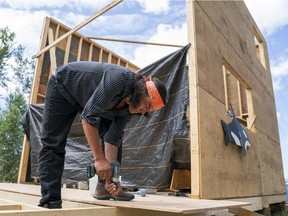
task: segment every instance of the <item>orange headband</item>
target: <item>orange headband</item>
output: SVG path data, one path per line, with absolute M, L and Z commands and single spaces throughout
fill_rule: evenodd
M 165 106 L 163 100 L 160 95 L 156 87 L 154 82 L 150 80 L 145 83 L 147 88 L 148 94 L 150 98 L 152 103 L 151 102 L 151 106 L 149 110 L 150 111 L 154 111 L 159 109 Z

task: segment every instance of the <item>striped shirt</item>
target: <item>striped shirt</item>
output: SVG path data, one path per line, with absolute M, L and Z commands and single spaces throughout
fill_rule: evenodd
M 101 118 L 105 118 L 113 121 L 108 131 L 104 137 L 104 141 L 117 146 L 121 144 L 124 129 L 127 122 L 131 119 L 132 115 L 128 110 L 128 105 L 120 109 L 114 109 L 123 98 L 128 97 L 131 92 L 133 84 L 135 80 L 135 74 L 126 68 L 111 64 L 95 62 L 88 62 L 82 61 L 80 62 L 72 62 L 61 66 L 56 69 L 55 78 L 56 76 L 56 84 L 61 94 L 72 104 L 79 104 L 83 109 L 80 115 L 83 119 L 96 128 L 99 128 Z

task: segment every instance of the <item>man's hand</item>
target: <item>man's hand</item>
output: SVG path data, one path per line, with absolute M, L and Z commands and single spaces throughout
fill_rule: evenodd
M 121 189 L 121 184 L 120 182 L 116 183 L 114 183 L 110 180 L 106 180 L 105 185 L 105 189 L 113 196 L 117 196 L 119 193 Z
M 107 159 L 105 158 L 97 160 L 95 162 L 96 171 L 98 176 L 99 176 L 104 180 L 110 180 L 112 175 L 112 172 L 111 165 Z

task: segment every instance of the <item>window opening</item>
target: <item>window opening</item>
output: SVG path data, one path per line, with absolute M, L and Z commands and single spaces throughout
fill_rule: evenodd
M 236 116 L 240 123 L 247 128 L 252 131 L 255 132 L 255 127 L 254 123 L 255 119 L 253 106 L 252 95 L 252 89 L 244 82 L 241 79 L 233 69 L 228 63 L 224 63 L 223 66 L 224 87 L 225 93 L 225 101 L 226 109 L 230 111 L 230 104 L 231 104 L 234 110 Z

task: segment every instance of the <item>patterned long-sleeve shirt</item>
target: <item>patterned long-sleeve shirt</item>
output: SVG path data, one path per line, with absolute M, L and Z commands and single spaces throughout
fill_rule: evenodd
M 100 118 L 105 118 L 113 121 L 108 131 L 104 137 L 104 141 L 114 145 L 120 145 L 124 129 L 127 122 L 131 119 L 132 115 L 128 110 L 127 106 L 120 109 L 115 109 L 115 107 L 120 101 L 131 93 L 132 86 L 135 80 L 135 74 L 126 68 L 111 64 L 95 62 L 86 62 L 74 62 L 63 65 L 57 68 L 55 76 L 56 78 L 56 84 L 63 97 L 73 104 L 79 103 L 83 109 L 80 115 L 83 119 L 96 128 L 99 128 Z

